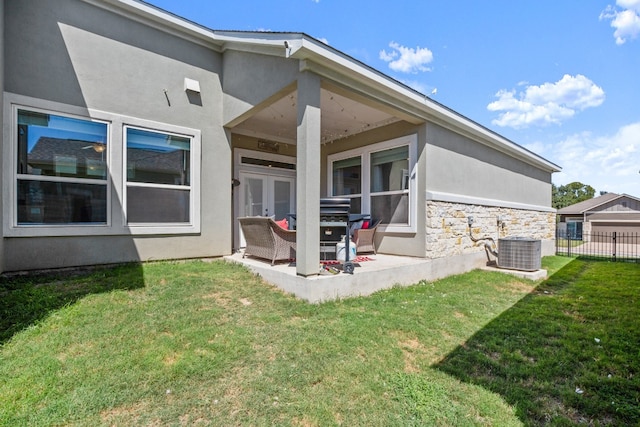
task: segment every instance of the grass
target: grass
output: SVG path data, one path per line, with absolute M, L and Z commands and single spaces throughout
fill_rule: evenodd
M 295 426 L 332 425 L 536 425 L 548 422 L 566 426 L 584 420 L 595 424 L 626 425 L 640 423 L 638 366 L 640 323 L 637 280 L 640 270 L 637 264 L 588 263 L 553 257 L 544 259 L 545 267 L 557 273 L 541 285 L 502 274 L 477 271 L 434 282 L 380 292 L 370 297 L 310 305 L 279 292 L 239 266 L 220 262 L 157 263 L 127 266 L 65 278 L 19 278 L 0 281 L 3 344 L 0 350 L 0 425 L 291 425 Z
M 576 260 L 561 270 L 510 309 L 499 316 L 438 364 L 440 369 L 464 381 L 498 393 L 514 406 L 519 418 L 532 425 L 640 425 L 640 419 L 640 269 L 637 265 L 624 263 L 590 262 Z
M 556 241 L 556 245 L 557 247 L 568 248 L 569 246 L 573 248 L 574 247 L 578 247 L 583 245 L 584 241 L 576 239 L 571 239 L 571 240 L 564 238 L 557 238 Z

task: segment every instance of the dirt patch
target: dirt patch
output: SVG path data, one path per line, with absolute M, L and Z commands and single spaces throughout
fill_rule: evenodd
M 201 299 L 206 300 L 212 300 L 218 305 L 224 308 L 228 308 L 231 304 L 233 300 L 231 292 L 215 292 L 210 294 L 202 295 Z
M 496 286 L 495 289 L 502 291 L 508 291 L 514 294 L 523 294 L 532 292 L 536 286 L 534 283 L 529 283 L 515 280 L 508 283 L 503 286 Z
M 121 406 L 102 411 L 100 414 L 103 424 L 112 426 L 119 425 L 133 425 L 138 424 L 140 418 L 139 414 L 144 413 L 148 410 L 148 405 L 144 402 L 138 402 L 134 404 Z M 159 425 L 159 423 L 157 422 L 151 425 Z
M 427 347 L 416 338 L 405 337 L 405 338 L 398 341 L 398 347 L 402 350 L 404 363 L 404 371 L 407 373 L 416 373 L 421 372 L 421 365 L 426 364 L 430 365 L 440 360 L 441 357 L 437 348 L 433 347 Z

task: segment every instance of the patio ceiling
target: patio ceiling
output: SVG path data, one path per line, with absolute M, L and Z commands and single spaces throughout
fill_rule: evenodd
M 323 88 L 321 92 L 321 142 L 324 144 L 399 121 L 400 119 L 392 114 L 376 107 L 374 102 L 364 102 L 329 89 Z M 233 132 L 264 139 L 291 144 L 296 144 L 297 124 L 297 90 L 294 91 L 259 109 L 251 116 L 233 128 Z

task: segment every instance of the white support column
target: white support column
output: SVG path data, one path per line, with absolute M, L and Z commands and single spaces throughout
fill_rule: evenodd
M 4 100 L 3 96 L 4 92 L 4 27 L 5 15 L 4 10 L 5 6 L 4 1 L 0 1 L 0 140 L 1 140 L 4 127 L 3 119 L 4 113 Z M 0 225 L 0 273 L 4 271 L 5 266 L 3 228 Z M 4 211 L 3 203 L 7 203 L 9 193 L 8 192 L 5 184 L 0 191 L 0 216 L 2 216 Z M 0 176 L 4 176 L 4 173 L 1 159 L 0 162 Z M 12 144 L 12 139 L 2 141 L 2 144 Z M 3 216 L 2 221 L 9 221 L 9 218 L 4 218 Z
M 298 95 L 297 102 L 298 115 L 297 128 L 297 210 L 297 232 L 296 273 L 301 276 L 308 276 L 318 274 L 320 259 L 320 235 L 319 231 L 320 219 L 320 192 L 321 136 L 320 77 L 309 72 L 302 72 L 298 80 Z

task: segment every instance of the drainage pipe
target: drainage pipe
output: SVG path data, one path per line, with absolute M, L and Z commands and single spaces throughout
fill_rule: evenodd
M 469 234 L 470 238 L 474 243 L 483 242 L 484 247 L 487 252 L 487 256 L 490 252 L 497 260 L 498 256 L 498 253 L 495 241 L 492 237 L 488 237 L 475 238 L 472 233 L 472 228 L 473 218 L 469 217 L 468 221 L 469 227 Z M 490 241 L 490 244 L 484 241 Z

